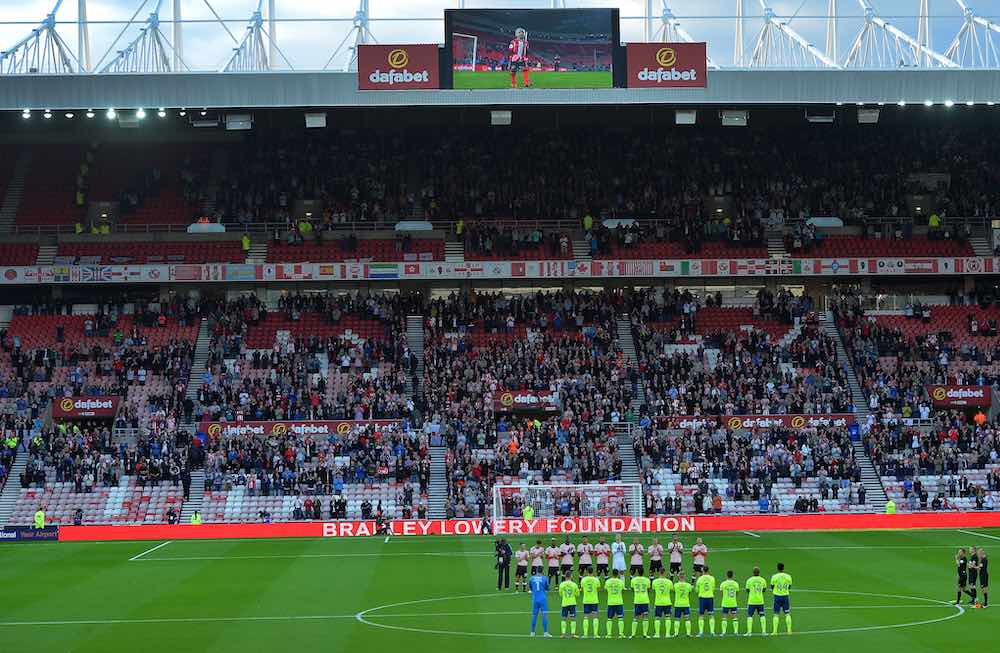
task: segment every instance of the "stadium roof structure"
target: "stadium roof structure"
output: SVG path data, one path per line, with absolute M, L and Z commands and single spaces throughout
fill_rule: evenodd
M 708 41 L 710 77 L 707 89 L 665 89 L 533 90 L 525 95 L 502 90 L 359 93 L 353 72 L 358 45 L 374 42 L 380 30 L 386 30 L 396 42 L 432 42 L 443 16 L 372 16 L 368 0 L 336 3 L 336 11 L 353 10 L 352 14 L 307 18 L 301 5 L 283 0 L 246 0 L 251 18 L 238 20 L 220 15 L 210 0 L 120 0 L 136 8 L 127 19 L 88 21 L 87 0 L 77 0 L 75 20 L 58 19 L 71 3 L 56 0 L 51 12 L 0 55 L 0 75 L 5 77 L 0 109 L 109 107 L 126 108 L 149 106 L 227 108 L 408 105 L 607 104 L 638 103 L 697 104 L 955 103 L 1000 101 L 1000 51 L 993 35 L 1000 35 L 1000 25 L 976 13 L 972 0 L 955 0 L 949 20 L 929 14 L 929 0 L 894 0 L 914 5 L 915 36 L 880 15 L 876 4 L 890 0 L 802 0 L 799 10 L 810 5 L 818 14 L 780 16 L 768 0 L 735 0 L 733 16 L 681 16 L 678 5 L 704 12 L 702 5 L 685 0 L 645 0 L 642 16 L 621 16 L 623 41 Z M 942 53 L 932 47 L 932 33 L 940 36 L 953 25 L 951 44 Z M 324 42 L 302 42 L 303 26 L 319 26 Z M 573 0 L 538 1 L 538 6 L 573 8 Z M 99 40 L 103 55 L 95 61 L 90 52 Z M 239 22 L 247 27 L 241 39 L 232 31 Z M 184 43 L 192 38 L 199 47 L 186 53 Z M 114 38 L 92 39 L 92 34 L 108 35 L 113 28 Z M 441 6 L 464 7 L 464 0 L 446 3 Z M 0 13 L 0 28 L 12 29 Z

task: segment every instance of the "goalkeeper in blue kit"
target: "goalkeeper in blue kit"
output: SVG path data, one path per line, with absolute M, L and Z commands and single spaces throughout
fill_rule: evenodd
M 532 576 L 529 582 L 529 586 L 532 596 L 532 609 L 531 636 L 535 636 L 537 627 L 538 617 L 541 616 L 543 633 L 546 638 L 551 636 L 548 630 L 548 599 L 549 583 L 548 578 L 540 574 L 537 574 Z

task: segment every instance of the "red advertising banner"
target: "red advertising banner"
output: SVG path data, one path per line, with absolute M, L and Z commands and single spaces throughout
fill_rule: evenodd
M 657 425 L 661 428 L 669 428 L 692 429 L 706 427 L 714 428 L 718 424 L 734 430 L 744 429 L 777 427 L 792 428 L 811 428 L 825 426 L 834 426 L 845 427 L 855 423 L 855 416 L 849 413 L 843 414 L 798 414 L 776 415 L 670 416 L 657 418 Z
M 703 43 L 631 43 L 627 45 L 628 78 L 627 86 L 631 88 L 705 88 L 707 84 L 707 45 Z
M 992 403 L 992 386 L 929 385 L 925 385 L 925 389 L 932 400 L 932 405 L 937 408 L 948 407 L 990 407 Z
M 400 420 L 387 419 L 362 421 L 344 420 L 318 421 L 247 421 L 225 422 L 201 422 L 201 429 L 211 437 L 252 435 L 257 436 L 282 436 L 286 434 L 324 436 L 349 433 L 355 425 L 378 425 L 401 424 Z
M 496 533 L 515 535 L 640 532 L 785 531 L 800 531 L 956 528 L 988 528 L 1000 526 L 1000 512 L 920 512 L 888 515 L 878 513 L 829 513 L 726 516 L 722 515 L 662 516 L 643 518 L 615 517 L 551 518 L 527 520 L 514 519 L 499 521 L 495 524 Z M 59 541 L 224 539 L 237 538 L 350 537 L 374 536 L 376 532 L 375 521 L 345 521 L 233 524 L 105 526 L 60 526 L 58 532 Z M 394 520 L 389 523 L 393 534 L 400 536 L 465 536 L 482 534 L 482 521 L 476 520 Z
M 56 419 L 67 419 L 98 418 L 113 419 L 117 414 L 120 401 L 119 396 L 97 396 L 93 397 L 66 397 L 54 400 L 52 410 L 52 417 Z
M 410 45 L 360 45 L 358 52 L 358 82 L 360 90 L 395 90 L 440 89 L 440 75 L 438 46 L 432 44 Z
M 520 391 L 509 391 L 505 390 L 499 392 L 495 400 L 495 410 L 499 412 L 509 412 L 534 411 L 555 412 L 560 410 L 556 396 L 550 392 Z

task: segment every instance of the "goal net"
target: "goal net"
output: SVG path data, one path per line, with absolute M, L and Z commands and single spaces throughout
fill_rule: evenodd
M 532 485 L 527 484 L 495 485 L 493 491 L 493 520 L 521 519 L 525 506 L 530 506 L 535 518 L 574 517 L 625 517 L 642 518 L 642 493 L 640 483 L 605 483 L 601 484 L 566 484 Z
M 453 33 L 452 50 L 453 48 L 453 70 L 476 71 L 478 37 L 473 35 L 457 33 Z

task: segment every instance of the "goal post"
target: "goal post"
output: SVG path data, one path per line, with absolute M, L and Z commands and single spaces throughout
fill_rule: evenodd
M 610 483 L 585 484 L 494 484 L 492 514 L 494 521 L 522 518 L 524 506 L 530 506 L 535 518 L 581 517 L 626 517 L 641 519 L 643 515 L 642 487 L 637 483 Z
M 477 58 L 478 36 L 459 33 L 453 33 L 452 50 L 453 48 L 453 70 L 476 71 Z

